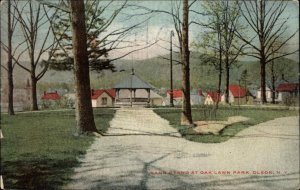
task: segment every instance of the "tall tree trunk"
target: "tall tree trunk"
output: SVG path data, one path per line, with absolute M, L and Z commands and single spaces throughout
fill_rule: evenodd
M 272 88 L 272 104 L 275 104 L 275 84 L 276 78 L 275 80 L 274 65 L 274 61 L 273 61 L 269 64 L 271 64 L 271 72 L 272 80 L 271 78 Z
M 35 76 L 33 75 L 31 75 L 31 94 L 32 106 L 32 110 L 38 110 L 37 97 L 37 80 Z
M 220 45 L 219 56 L 219 68 L 218 83 L 218 87 L 216 103 L 216 109 L 218 109 L 219 101 L 219 97 L 221 93 L 222 76 L 222 41 L 220 41 Z M 221 35 L 220 38 L 221 40 Z
M 12 56 L 12 33 L 11 16 L 11 2 L 12 1 L 8 0 L 8 53 L 7 70 L 8 88 L 8 114 L 10 115 L 14 115 L 13 98 L 13 90 L 14 86 L 13 81 L 13 75 Z
M 261 89 L 262 97 L 261 95 L 262 100 L 262 104 L 263 104 L 267 103 L 266 94 L 266 65 L 265 42 L 265 32 L 264 30 L 265 26 L 264 22 L 265 20 L 263 18 L 265 14 L 265 1 L 260 1 L 260 11 L 259 9 L 260 17 L 259 23 L 260 29 L 259 27 L 259 32 L 260 50 L 260 55 L 261 73 Z
M 221 91 L 222 77 L 222 69 L 219 70 L 218 81 L 218 87 L 217 96 L 216 109 L 218 109 L 219 101 L 219 96 L 221 95 Z
M 189 30 L 188 24 L 189 18 L 189 14 L 188 16 L 189 9 L 188 0 L 184 0 L 183 3 L 183 14 L 182 35 L 182 53 L 183 55 L 181 56 L 182 60 L 182 80 L 183 100 L 182 109 L 181 120 L 181 124 L 184 125 L 189 125 L 193 123 L 192 118 L 191 108 L 190 99 L 190 75 L 189 58 L 190 54 L 189 49 L 189 34 L 188 36 Z
M 262 104 L 263 104 L 267 103 L 266 94 L 266 68 L 265 61 L 261 60 L 260 64 L 261 66 L 261 72 L 260 70 L 261 78 L 261 100 Z
M 225 101 L 228 105 L 229 103 L 229 81 L 230 73 L 229 62 L 228 57 L 226 57 L 226 61 L 225 65 L 226 69 L 226 86 L 225 97 Z
M 76 130 L 76 134 L 82 134 L 88 132 L 97 132 L 94 120 L 93 112 L 91 102 L 91 91 L 90 87 L 89 66 L 87 50 L 87 41 L 85 19 L 85 9 L 83 0 L 78 0 L 74 1 L 70 1 L 71 7 L 72 35 L 74 62 L 75 89 L 76 91 L 76 110 L 75 108 L 76 116 L 76 123 L 77 121 Z

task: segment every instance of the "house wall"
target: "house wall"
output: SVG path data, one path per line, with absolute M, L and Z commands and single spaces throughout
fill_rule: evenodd
M 205 99 L 204 104 L 207 105 L 213 105 L 214 103 L 214 102 L 210 96 L 207 96 Z
M 267 101 L 270 101 L 272 98 L 272 94 L 270 89 L 268 88 L 266 88 L 266 95 Z M 261 90 L 260 88 L 257 92 L 256 98 L 260 100 L 261 98 Z
M 163 99 L 161 98 L 155 98 L 151 99 L 151 105 L 154 106 L 152 105 L 157 106 L 161 106 L 163 103 Z
M 197 95 L 190 95 L 190 99 L 191 105 L 202 105 L 204 104 L 204 100 L 205 98 L 201 96 Z M 183 101 L 182 97 L 177 97 L 179 98 L 173 98 L 173 101 L 174 105 L 182 105 L 182 101 Z M 165 97 L 165 101 L 164 105 L 169 105 L 170 103 L 170 96 L 168 93 L 166 99 Z
M 229 92 L 229 103 L 234 103 L 235 99 L 230 90 Z M 225 95 L 224 93 L 221 97 L 221 103 L 225 103 L 226 102 L 225 99 Z
M 106 93 L 102 93 L 96 100 L 92 100 L 92 107 L 112 107 L 114 104 L 114 100 Z M 105 105 L 103 105 L 102 98 L 107 98 L 107 104 Z

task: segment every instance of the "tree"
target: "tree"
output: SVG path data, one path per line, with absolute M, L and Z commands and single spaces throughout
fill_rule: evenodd
M 16 12 L 15 17 L 19 24 L 23 35 L 26 46 L 26 52 L 28 53 L 29 63 L 29 67 L 23 63 L 15 60 L 17 65 L 19 66 L 30 74 L 31 80 L 32 110 L 38 110 L 37 97 L 37 83 L 44 75 L 48 69 L 49 65 L 45 64 L 46 60 L 42 60 L 42 56 L 45 56 L 46 53 L 48 53 L 48 60 L 50 60 L 54 52 L 54 50 L 57 46 L 57 42 L 54 37 L 51 42 L 50 37 L 51 29 L 44 13 L 48 10 L 42 10 L 42 5 L 36 2 L 30 1 L 23 1 L 20 7 L 15 0 L 13 6 Z M 38 66 L 43 67 L 39 72 Z
M 123 26 L 119 28 L 112 30 L 109 28 L 114 21 L 121 12 L 128 7 L 127 1 L 121 2 L 120 6 L 114 9 L 110 15 L 104 11 L 111 8 L 113 1 L 109 1 L 106 5 L 101 4 L 101 2 L 97 0 L 85 0 L 85 20 L 87 31 L 87 41 L 89 62 L 89 66 L 92 71 L 100 72 L 103 70 L 108 70 L 115 71 L 115 66 L 113 65 L 113 61 L 120 59 L 136 51 L 147 48 L 155 43 L 148 44 L 147 46 L 143 47 L 135 42 L 131 42 L 126 39 L 131 33 L 142 25 L 146 20 L 127 26 Z M 53 32 L 57 38 L 61 38 L 59 47 L 55 52 L 53 57 L 50 61 L 50 68 L 57 70 L 69 70 L 73 69 L 74 63 L 72 52 L 70 51 L 72 48 L 70 26 L 70 17 L 69 12 L 64 9 L 58 10 L 58 14 L 51 23 Z M 124 49 L 130 47 L 139 47 L 118 57 L 108 58 L 111 51 Z M 69 6 L 69 2 L 63 0 L 59 4 L 64 4 L 65 8 Z M 132 18 L 128 18 L 124 20 L 129 20 Z
M 8 19 L 8 58 L 7 65 L 8 91 L 8 114 L 10 115 L 14 115 L 13 100 L 13 65 L 12 60 L 13 62 L 12 55 L 12 37 L 14 29 L 14 23 L 11 22 L 11 2 L 12 1 L 8 0 L 8 9 L 7 13 Z
M 206 28 L 206 30 L 202 36 L 202 39 L 200 43 L 194 43 L 195 46 L 205 52 L 200 58 L 204 63 L 212 64 L 218 72 L 218 81 L 217 94 L 221 94 L 222 77 L 224 66 L 223 67 L 224 59 L 224 45 L 225 47 L 223 36 L 222 34 L 224 31 L 222 16 L 222 7 L 220 3 L 210 2 L 205 2 L 204 7 L 205 11 L 205 15 L 209 16 L 208 23 L 200 23 L 198 24 Z M 218 108 L 218 100 L 215 107 Z
M 166 10 L 156 9 L 152 9 L 145 7 L 136 5 L 135 7 L 146 11 L 146 13 L 142 13 L 135 16 L 141 15 L 152 14 L 158 14 L 162 13 L 170 17 L 173 22 L 177 37 L 179 45 L 177 47 L 179 51 L 181 61 L 175 61 L 180 64 L 181 64 L 182 68 L 182 82 L 181 80 L 183 95 L 183 99 L 181 119 L 181 125 L 190 125 L 193 123 L 192 116 L 190 100 L 190 56 L 189 45 L 190 47 L 189 40 L 189 26 L 193 24 L 197 24 L 198 23 L 194 20 L 191 21 L 189 18 L 189 14 L 193 13 L 193 16 L 197 15 L 201 15 L 203 14 L 191 8 L 198 1 L 194 0 L 190 4 L 188 0 L 182 1 L 171 1 L 171 7 L 170 11 Z M 167 57 L 163 59 L 169 60 Z
M 85 15 L 84 0 L 77 0 L 75 1 L 70 1 L 71 14 L 72 30 L 72 38 L 74 61 L 74 74 L 75 78 L 76 100 L 76 118 L 77 126 L 76 124 L 77 133 L 80 134 L 88 132 L 98 132 L 95 125 L 92 107 L 90 99 L 90 95 L 91 89 L 90 89 L 89 66 L 87 48 L 87 44 L 81 42 L 86 42 L 87 38 L 85 20 Z
M 246 91 L 247 94 L 246 95 L 246 101 L 248 101 L 248 90 L 247 90 L 248 86 L 250 83 L 250 81 L 248 71 L 247 69 L 244 69 L 241 74 L 240 78 L 239 79 L 241 83 L 242 81 L 242 85 L 240 86 L 242 86 L 246 89 L 247 93 Z
M 14 34 L 18 23 L 14 16 L 12 16 L 16 13 L 14 8 L 12 13 L 11 11 L 12 9 L 11 0 L 8 0 L 7 3 L 7 43 L 5 43 L 2 39 L 1 41 L 1 45 L 6 52 L 8 58 L 6 66 L 2 65 L 0 66 L 7 71 L 8 89 L 8 114 L 10 115 L 14 115 L 13 96 L 14 83 L 13 80 L 13 71 L 16 64 L 19 60 L 22 54 L 24 53 L 26 49 L 24 50 L 20 50 L 20 48 L 25 42 L 25 41 L 17 43 L 13 43 Z M 15 1 L 14 1 L 14 3 L 19 3 Z
M 243 0 L 242 4 L 240 6 L 240 11 L 243 18 L 249 27 L 255 35 L 254 37 L 249 39 L 249 35 L 246 36 L 239 31 L 236 31 L 236 35 L 248 45 L 253 49 L 253 52 L 248 52 L 248 55 L 253 57 L 259 59 L 260 63 L 260 75 L 261 79 L 260 83 L 262 91 L 262 103 L 266 103 L 266 65 L 277 59 L 290 55 L 298 51 L 299 50 L 282 53 L 279 52 L 289 41 L 292 37 L 294 37 L 298 31 L 298 30 L 287 36 L 283 38 L 286 35 L 288 27 L 287 26 L 287 22 L 289 18 L 283 18 L 285 10 L 288 4 L 288 1 L 281 0 L 279 1 L 269 1 L 263 0 L 247 1 Z M 281 42 L 276 48 L 272 48 L 273 46 L 279 38 L 282 38 Z M 253 41 L 253 39 L 257 39 L 257 41 Z
M 190 62 L 189 39 L 189 7 L 188 0 L 184 0 L 183 2 L 182 33 L 181 40 L 182 38 L 181 52 L 182 72 L 182 81 L 183 101 L 182 105 L 181 124 L 184 125 L 189 125 L 193 123 L 192 118 L 191 108 L 190 99 Z
M 220 94 L 221 81 L 223 70 L 225 70 L 226 83 L 225 86 L 225 102 L 229 104 L 229 88 L 230 70 L 232 69 L 232 65 L 235 64 L 238 57 L 242 52 L 244 48 L 245 44 L 243 43 L 236 37 L 235 32 L 237 30 L 241 31 L 243 28 L 239 21 L 239 17 L 240 15 L 239 10 L 238 1 L 214 1 L 203 3 L 204 13 L 208 18 L 206 22 L 202 22 L 198 23 L 206 29 L 201 36 L 201 42 L 195 42 L 194 45 L 209 54 L 218 54 L 219 63 L 213 61 L 215 67 L 219 73 L 219 79 L 218 90 Z
M 271 89 L 272 93 L 272 104 L 275 104 L 276 94 L 276 85 L 281 79 L 282 81 L 280 82 L 287 82 L 286 80 L 293 77 L 293 75 L 291 71 L 294 69 L 290 63 L 287 63 L 289 60 L 282 58 L 278 58 L 280 59 L 274 60 L 267 65 L 266 70 L 266 74 L 267 78 L 266 80 L 267 86 Z

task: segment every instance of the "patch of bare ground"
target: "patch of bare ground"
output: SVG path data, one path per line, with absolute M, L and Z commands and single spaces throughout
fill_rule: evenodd
M 196 126 L 194 129 L 197 133 L 202 134 L 211 134 L 218 135 L 221 130 L 227 126 L 232 124 L 249 120 L 249 118 L 241 116 L 234 116 L 232 117 L 228 117 L 228 120 L 226 121 L 195 121 Z

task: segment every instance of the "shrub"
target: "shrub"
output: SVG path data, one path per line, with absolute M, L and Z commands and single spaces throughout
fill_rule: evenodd
M 42 100 L 41 105 L 41 109 L 54 109 L 69 108 L 69 109 L 74 107 L 75 102 L 71 99 L 67 97 L 63 96 L 62 98 L 61 96 L 61 99 L 55 101 L 53 100 Z

